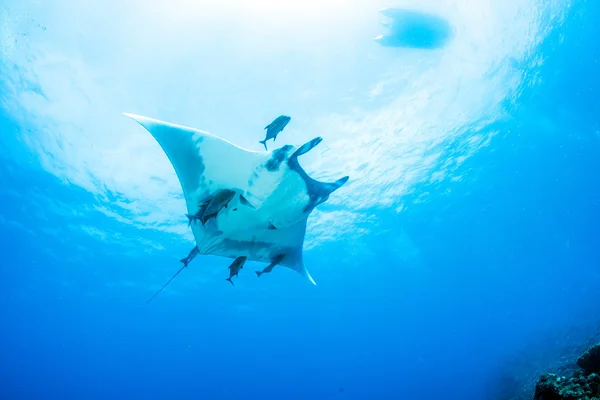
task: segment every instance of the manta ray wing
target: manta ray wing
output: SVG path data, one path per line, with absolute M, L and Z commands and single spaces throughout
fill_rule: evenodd
M 150 118 L 132 114 L 124 114 L 139 123 L 150 132 L 163 149 L 174 168 L 184 193 L 188 214 L 194 215 L 210 195 L 221 189 L 230 189 L 236 192 L 228 207 L 221 210 L 216 217 L 204 225 L 192 222 L 192 231 L 200 254 L 209 254 L 232 258 L 246 256 L 248 260 L 270 263 L 275 256 L 286 254 L 280 264 L 293 269 L 315 284 L 313 279 L 303 264 L 302 251 L 308 216 L 315 206 L 327 200 L 329 194 L 346 182 L 347 176 L 334 183 L 319 182 L 309 177 L 297 162 L 297 157 L 313 148 L 322 139 L 318 138 L 302 146 L 287 145 L 269 152 L 254 152 L 243 149 L 211 133 Z

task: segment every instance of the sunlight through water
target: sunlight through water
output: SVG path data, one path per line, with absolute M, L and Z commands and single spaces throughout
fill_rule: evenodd
M 334 219 L 343 233 L 368 216 L 365 211 L 380 208 L 403 209 L 403 198 L 418 182 L 462 178 L 452 171 L 494 135 L 493 123 L 503 118 L 504 105 L 518 97 L 525 68 L 534 69 L 543 62 L 531 56 L 536 46 L 562 17 L 568 4 L 556 1 L 521 0 L 407 1 L 397 4 L 356 1 L 273 2 L 265 0 L 229 2 L 212 1 L 199 3 L 187 0 L 159 3 L 110 1 L 93 4 L 56 0 L 44 3 L 26 2 L 1 8 L 0 31 L 3 82 L 0 101 L 23 129 L 19 140 L 38 156 L 41 167 L 68 183 L 82 187 L 98 198 L 94 208 L 124 223 L 142 228 L 159 229 L 190 237 L 182 217 L 185 208 L 181 190 L 172 167 L 153 138 L 120 113 L 131 112 L 204 129 L 248 149 L 261 150 L 262 128 L 280 113 L 293 117 L 279 141 L 299 144 L 320 135 L 325 141 L 312 153 L 301 160 L 308 173 L 321 180 L 331 180 L 344 172 L 351 180 L 309 219 L 308 248 L 328 239 L 327 227 Z M 395 6 L 426 12 L 431 11 L 448 20 L 455 33 L 445 48 L 427 50 L 380 47 L 373 39 L 382 32 L 380 8 Z

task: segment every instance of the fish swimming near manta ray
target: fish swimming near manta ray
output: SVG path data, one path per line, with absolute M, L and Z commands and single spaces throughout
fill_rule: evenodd
M 291 117 L 284 115 L 280 115 L 268 125 L 263 129 L 267 130 L 265 139 L 259 142 L 265 147 L 265 151 L 268 151 L 266 143 L 269 139 L 273 139 L 274 143 L 277 137 L 277 136 L 287 125 L 290 121 Z
M 279 254 L 272 259 L 270 264 L 261 271 L 255 271 L 255 272 L 258 278 L 259 277 L 263 274 L 266 273 L 270 273 L 273 269 L 276 266 L 282 261 L 285 256 L 284 254 Z
M 236 193 L 235 191 L 228 189 L 222 189 L 213 194 L 209 199 L 205 200 L 200 204 L 198 212 L 194 215 L 186 214 L 189 221 L 188 226 L 191 226 L 191 223 L 196 220 L 200 220 L 203 226 L 210 219 L 216 217 L 222 208 L 227 208 L 229 203 Z
M 213 221 L 204 225 L 196 223 L 190 224 L 196 245 L 188 257 L 182 261 L 185 268 L 195 255 L 215 255 L 233 259 L 243 256 L 249 261 L 271 263 L 276 259 L 278 264 L 294 270 L 315 285 L 315 282 L 304 265 L 302 251 L 308 217 L 315 207 L 328 200 L 329 196 L 347 182 L 348 175 L 334 182 L 321 182 L 310 177 L 299 164 L 298 157 L 308 152 L 322 141 L 319 136 L 300 146 L 286 145 L 268 152 L 258 152 L 246 150 L 210 133 L 196 129 L 133 114 L 124 114 L 139 123 L 157 140 L 173 166 L 182 188 L 186 203 L 188 215 L 196 215 L 206 200 L 221 190 L 227 189 L 238 194 L 228 199 L 228 208 L 221 207 L 213 217 Z
M 246 260 L 246 256 L 240 256 L 234 260 L 232 264 L 228 267 L 230 271 L 230 277 L 225 279 L 230 282 L 233 286 L 234 284 L 232 280 L 233 277 L 238 275 L 239 271 L 242 269 L 244 264 Z

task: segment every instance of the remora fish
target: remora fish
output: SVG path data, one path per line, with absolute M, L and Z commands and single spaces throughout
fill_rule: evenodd
M 284 129 L 291 119 L 291 117 L 284 115 L 280 115 L 268 125 L 263 129 L 267 130 L 265 139 L 258 142 L 264 145 L 266 151 L 267 149 L 266 141 L 270 139 L 276 140 L 277 135 Z
M 255 271 L 255 272 L 259 278 L 263 273 L 270 273 L 276 265 L 277 265 L 282 261 L 285 256 L 284 254 L 280 254 L 278 255 L 272 259 L 271 263 L 261 271 Z
M 215 218 L 222 208 L 227 208 L 228 203 L 230 202 L 235 195 L 235 191 L 228 189 L 222 189 L 215 194 L 211 199 L 200 218 L 203 226 L 211 218 Z
M 210 201 L 210 197 L 200 204 L 199 209 L 194 215 L 186 214 L 186 215 L 188 219 L 188 227 L 190 227 L 192 222 L 195 220 L 200 220 L 202 217 Z
M 189 253 L 186 257 L 180 260 L 184 265 L 184 267 L 187 267 L 190 262 L 199 254 L 199 251 L 197 246 L 194 246 L 194 247 Z

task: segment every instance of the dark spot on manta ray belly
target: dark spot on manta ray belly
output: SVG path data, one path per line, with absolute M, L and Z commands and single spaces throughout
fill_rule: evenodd
M 272 157 L 266 162 L 265 166 L 267 170 L 271 172 L 279 170 L 281 163 L 285 160 L 287 153 L 294 147 L 290 145 L 286 145 L 274 151 Z
M 198 152 L 198 148 L 190 148 L 181 153 L 180 156 L 182 164 L 192 166 L 194 167 L 190 169 L 191 173 L 189 174 L 185 174 L 185 180 L 186 181 L 182 182 L 184 187 L 192 187 L 203 186 L 206 180 L 204 176 L 205 168 L 204 160 L 202 156 Z M 196 138 L 196 142 L 197 144 L 202 142 L 203 138 Z

